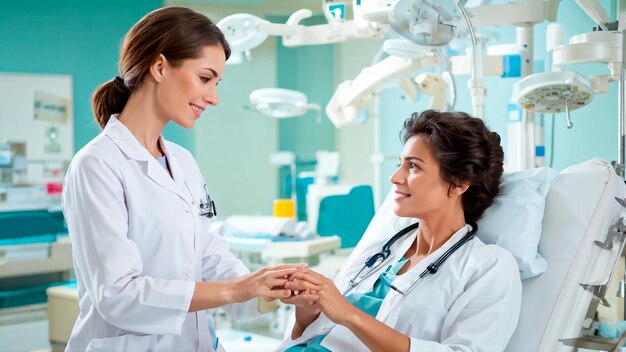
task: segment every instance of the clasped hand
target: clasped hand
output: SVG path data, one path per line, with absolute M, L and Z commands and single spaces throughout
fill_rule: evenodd
M 322 311 L 334 323 L 343 325 L 349 314 L 355 307 L 347 301 L 337 288 L 332 280 L 307 268 L 303 268 L 289 275 L 283 287 L 293 292 L 290 297 L 279 299 L 286 304 L 292 304 L 296 306 L 296 319 L 299 321 L 313 322 Z

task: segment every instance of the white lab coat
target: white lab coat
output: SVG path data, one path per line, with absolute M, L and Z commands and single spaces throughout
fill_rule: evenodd
M 410 351 L 441 352 L 445 351 L 500 352 L 504 350 L 517 325 L 521 302 L 521 282 L 517 265 L 511 254 L 500 247 L 485 244 L 475 237 L 452 254 L 435 275 L 428 275 L 404 298 L 394 290 L 390 290 L 382 304 L 376 319 L 410 337 Z M 367 347 L 346 327 L 334 324 L 322 314 L 304 332 L 300 338 L 293 341 L 290 337 L 293 323 L 286 329 L 284 342 L 276 351 L 282 351 L 294 345 L 303 343 L 316 336 L 327 334 L 321 345 L 332 351 L 368 351 Z M 361 267 L 367 258 L 381 248 L 386 238 L 371 243 L 363 248 L 358 247 L 335 279 L 335 283 L 342 293 L 349 287 L 348 282 Z M 394 280 L 394 285 L 403 292 L 416 280 L 420 273 L 467 233 L 468 225 L 458 231 L 443 246 Z M 397 262 L 415 240 L 416 231 L 394 244 L 391 263 Z M 369 292 L 381 273 L 389 265 L 383 265 L 376 273 L 359 284 L 352 292 Z
M 114 115 L 101 134 L 78 152 L 72 161 L 65 180 L 62 201 L 73 249 L 74 266 L 78 283 L 80 314 L 75 324 L 66 351 L 213 351 L 213 342 L 209 330 L 213 323 L 208 311 L 188 313 L 196 281 L 217 281 L 233 279 L 249 273 L 247 268 L 233 256 L 220 236 L 209 232 L 210 219 L 199 216 L 199 199 L 205 199 L 204 180 L 192 155 L 182 147 L 161 138 L 160 142 L 169 164 L 173 179 Z M 237 318 L 250 318 L 258 316 L 256 299 L 248 302 L 226 306 L 226 311 Z

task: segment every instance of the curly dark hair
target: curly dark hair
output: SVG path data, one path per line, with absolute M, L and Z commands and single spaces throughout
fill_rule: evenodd
M 500 179 L 503 173 L 504 152 L 500 144 L 501 138 L 496 132 L 492 132 L 487 128 L 482 120 L 461 112 L 442 112 L 434 110 L 427 110 L 420 113 L 414 113 L 404 122 L 401 137 L 404 144 L 413 136 L 421 134 L 426 136 L 426 142 L 438 163 L 442 179 L 452 187 L 466 182 L 470 187 L 462 194 L 462 204 L 466 218 L 473 222 L 477 221 L 483 213 L 493 202 L 499 191 Z

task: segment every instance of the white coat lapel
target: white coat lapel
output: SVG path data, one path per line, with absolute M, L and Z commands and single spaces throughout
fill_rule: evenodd
M 164 138 L 161 135 L 160 141 L 164 152 L 167 158 L 170 170 L 172 174 L 171 181 L 173 177 L 174 184 L 175 182 L 173 191 L 183 198 L 189 202 L 193 202 L 193 196 L 187 188 L 187 182 L 185 170 L 182 165 L 178 153 L 175 151 L 167 149 L 167 144 Z
M 137 140 L 134 135 L 130 132 L 126 126 L 119 122 L 116 115 L 112 115 L 104 130 L 104 132 L 118 147 L 126 156 L 143 164 L 143 169 L 149 178 L 164 188 L 186 199 L 182 190 L 167 173 L 167 172 L 159 163 Z M 182 170 L 178 168 L 177 172 L 182 174 Z
M 156 159 L 152 158 L 153 159 L 147 161 L 147 176 L 155 182 L 164 188 L 172 192 L 185 199 L 187 199 L 182 192 L 178 186 L 172 178 L 167 172 L 159 163 Z M 170 161 L 168 158 L 168 164 Z

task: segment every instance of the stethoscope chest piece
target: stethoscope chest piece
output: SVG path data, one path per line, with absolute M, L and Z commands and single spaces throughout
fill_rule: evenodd
M 200 210 L 199 216 L 206 216 L 207 218 L 211 218 L 218 215 L 217 214 L 217 213 L 214 201 L 212 200 L 211 199 L 208 192 L 207 186 L 205 183 L 204 187 L 206 198 L 206 200 L 200 198 L 200 202 L 199 206 Z

